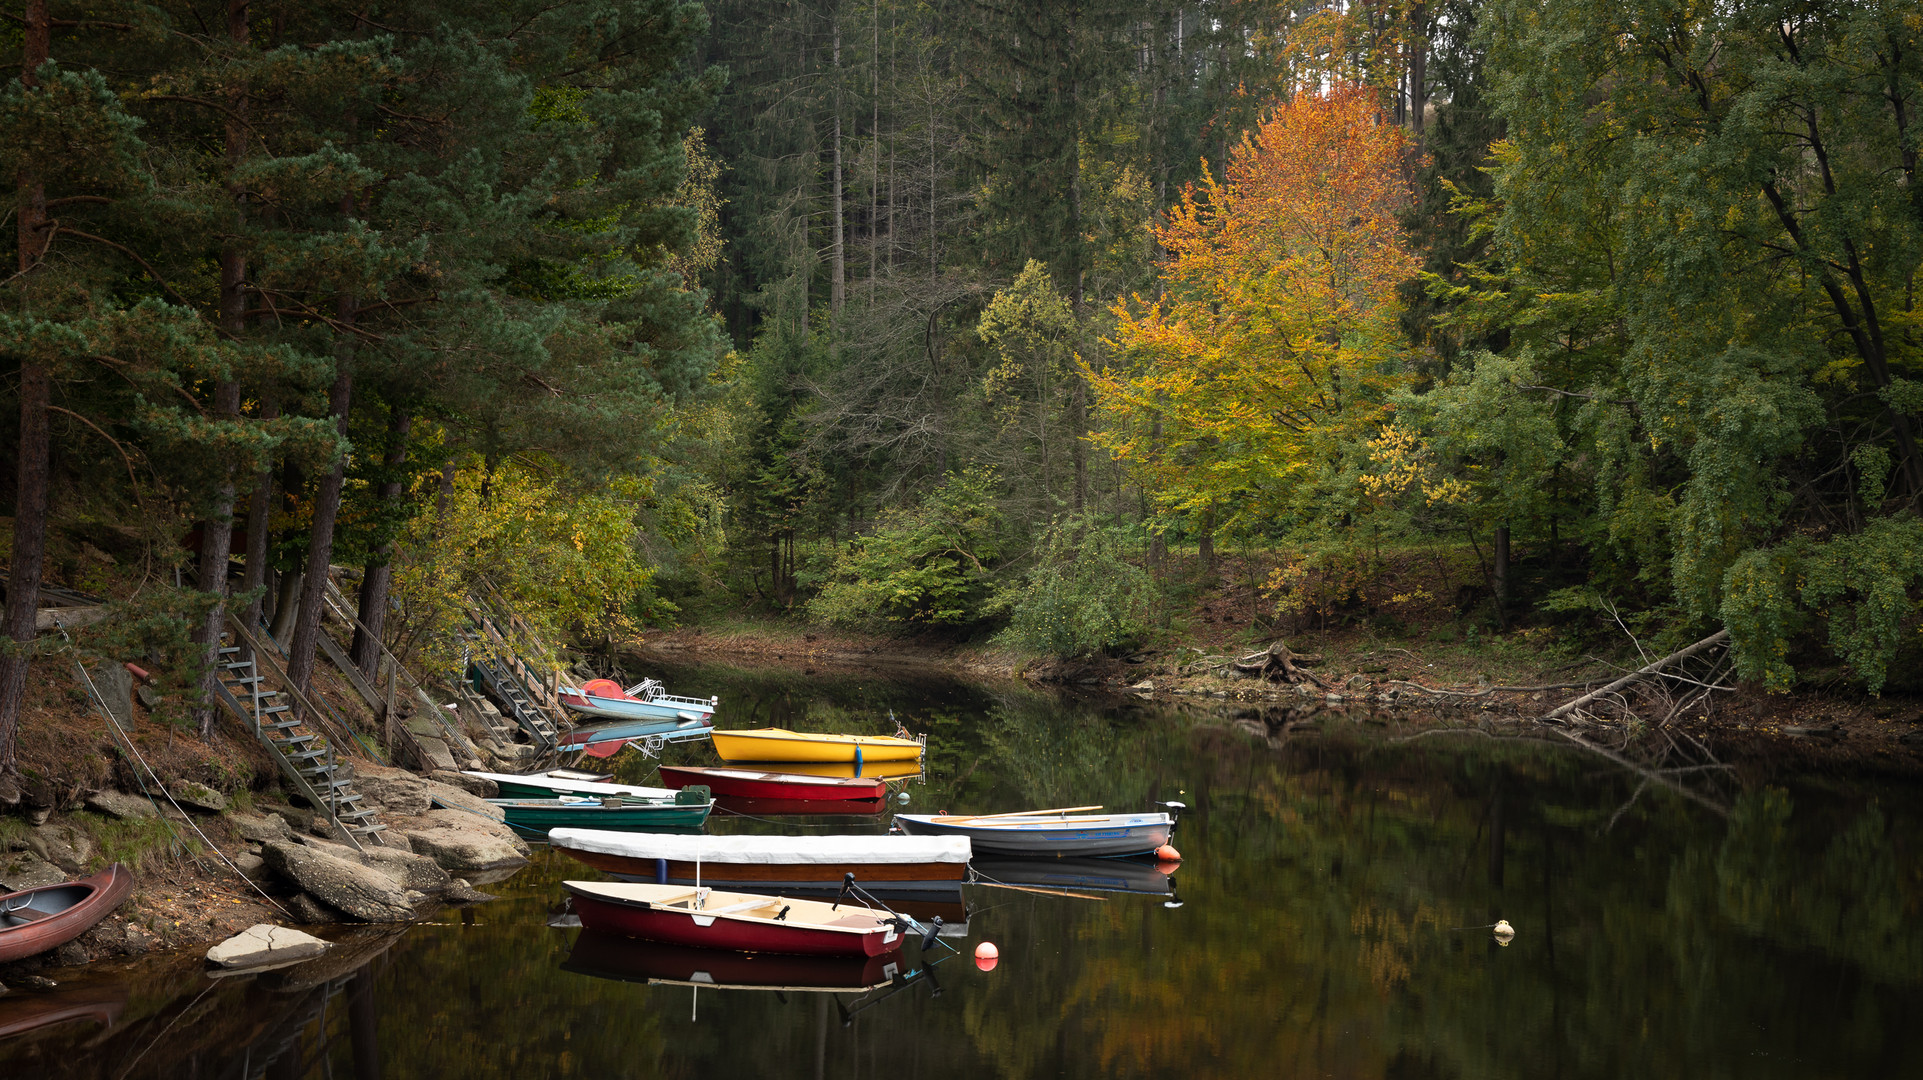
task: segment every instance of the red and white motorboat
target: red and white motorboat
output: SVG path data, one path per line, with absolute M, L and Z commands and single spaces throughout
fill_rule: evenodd
M 835 777 L 766 771 L 749 768 L 678 766 L 662 765 L 659 769 L 662 785 L 677 789 L 692 785 L 706 785 L 716 797 L 834 802 L 845 801 L 871 801 L 885 798 L 887 791 L 885 781 L 877 777 Z
M 836 956 L 876 956 L 898 949 L 906 923 L 889 913 L 857 906 L 766 895 L 734 893 L 677 885 L 563 881 L 576 913 L 587 930 L 693 947 L 795 955 Z

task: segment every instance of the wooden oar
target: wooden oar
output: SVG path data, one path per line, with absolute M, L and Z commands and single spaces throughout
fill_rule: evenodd
M 1101 805 L 1074 807 L 1027 811 L 1009 812 L 993 814 L 947 817 L 949 821 L 979 820 L 1010 817 L 1040 816 L 1054 814 L 1065 814 L 1104 809 Z

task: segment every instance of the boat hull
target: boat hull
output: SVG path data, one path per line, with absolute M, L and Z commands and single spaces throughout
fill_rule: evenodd
M 558 699 L 570 711 L 580 715 L 617 720 L 671 720 L 688 719 L 707 720 L 714 712 L 713 705 L 673 701 L 662 703 L 623 698 L 608 698 L 595 695 L 563 692 Z
M 554 846 L 582 863 L 629 881 L 678 884 L 695 882 L 698 856 L 700 881 L 703 886 L 749 892 L 788 891 L 830 892 L 838 890 L 850 872 L 860 886 L 876 891 L 954 893 L 965 879 L 970 848 L 954 840 L 910 840 L 899 837 L 709 837 L 697 842 L 678 837 L 598 836 L 591 832 L 569 830 L 550 837 Z
M 0 907 L 14 910 L 12 915 L 0 914 L 0 963 L 26 958 L 58 947 L 86 932 L 110 914 L 126 898 L 133 885 L 132 873 L 117 863 L 101 873 L 67 883 L 24 890 L 0 897 Z
M 716 809 L 721 813 L 752 817 L 804 816 L 817 818 L 838 816 L 851 817 L 874 817 L 887 812 L 889 802 L 884 798 L 830 802 L 814 800 L 754 799 L 717 796 Z
M 716 730 L 711 733 L 717 754 L 726 762 L 826 762 L 833 763 L 919 761 L 924 749 L 920 742 L 888 736 L 802 733 L 776 729 L 753 729 L 749 730 Z
M 942 821 L 928 816 L 896 814 L 894 822 L 906 835 L 967 837 L 976 852 L 985 854 L 1059 858 L 1118 857 L 1149 854 L 1168 842 L 1174 825 L 1168 814 L 1114 815 L 1095 821 L 1053 821 L 1038 818 L 1032 825 L 1025 822 L 994 825 L 975 825 Z
M 599 886 L 595 883 L 563 881 L 583 926 L 587 930 L 697 948 L 807 956 L 877 956 L 900 949 L 902 938 L 899 930 L 863 908 L 844 907 L 851 929 L 741 918 L 725 913 L 683 909 L 609 897 L 608 893 L 623 886 Z M 732 899 L 731 894 L 718 893 L 715 900 Z M 867 924 L 861 930 L 852 929 L 854 923 Z
M 658 770 L 663 784 L 677 789 L 692 785 L 706 785 L 716 797 L 832 802 L 882 799 L 886 793 L 886 783 L 878 778 L 827 778 L 738 769 L 722 769 L 702 767 L 681 767 L 662 765 Z
M 605 806 L 598 802 L 562 803 L 557 800 L 533 799 L 499 799 L 489 801 L 503 810 L 507 824 L 525 832 L 544 834 L 553 828 L 573 827 L 617 831 L 648 831 L 662 829 L 692 830 L 700 828 L 712 810 L 713 801 L 685 805 L 657 804 Z
M 469 775 L 493 781 L 499 789 L 498 797 L 508 799 L 544 799 L 557 798 L 563 795 L 600 797 L 605 796 L 620 796 L 634 798 L 672 798 L 676 790 L 599 782 L 552 778 L 539 774 L 523 776 L 470 771 Z

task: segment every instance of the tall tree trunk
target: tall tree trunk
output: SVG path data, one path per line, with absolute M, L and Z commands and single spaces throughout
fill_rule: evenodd
M 392 572 L 391 561 L 395 544 L 391 538 L 383 543 L 366 565 L 359 595 L 358 618 L 361 625 L 356 627 L 351 648 L 353 660 L 371 684 L 376 679 L 381 653 L 380 645 Z M 383 463 L 388 472 L 379 489 L 379 497 L 390 513 L 402 503 L 404 490 L 398 470 L 406 463 L 407 440 L 411 424 L 411 415 L 397 406 L 390 413 L 390 443 Z
M 844 195 L 842 148 L 841 103 L 839 82 L 841 62 L 839 23 L 837 15 L 834 27 L 833 48 L 833 63 L 835 78 L 832 156 L 832 234 L 831 261 L 831 311 L 839 316 L 845 300 L 846 275 L 845 262 Z
M 199 553 L 199 590 L 215 598 L 207 614 L 191 635 L 191 640 L 202 647 L 203 666 L 194 716 L 203 739 L 211 736 L 215 713 L 215 702 L 218 686 L 219 643 L 226 619 L 227 580 L 231 550 L 233 511 L 236 495 L 234 468 L 230 462 L 217 489 L 209 515 L 202 523 L 202 540 Z M 232 423 L 239 418 L 240 388 L 237 382 L 229 380 L 217 384 L 214 396 L 214 415 Z
M 199 589 L 215 598 L 204 620 L 191 637 L 202 649 L 203 670 L 194 715 L 203 738 L 211 737 L 218 686 L 219 644 L 226 620 L 233 517 L 237 490 L 235 466 L 228 462 L 208 517 L 203 521 Z M 230 181 L 229 194 L 234 208 L 233 236 L 221 250 L 218 306 L 220 330 L 230 341 L 238 338 L 245 328 L 245 257 L 240 245 L 240 233 L 245 220 L 245 189 Z M 243 90 L 231 92 L 225 128 L 225 158 L 230 177 L 241 163 L 246 153 L 246 120 L 248 101 Z M 215 416 L 237 423 L 240 413 L 240 388 L 237 381 L 218 382 L 214 394 Z M 239 49 L 248 42 L 247 12 L 250 0 L 228 0 L 227 27 L 230 41 Z
M 252 631 L 260 623 L 265 606 L 265 589 L 269 582 L 268 551 L 270 544 L 269 532 L 274 491 L 273 471 L 270 467 L 260 472 L 249 502 L 246 529 L 245 569 L 242 590 L 252 595 L 240 621 Z M 262 402 L 260 417 L 263 421 L 271 421 L 279 417 L 278 402 L 270 397 Z
M 1409 72 L 1411 119 L 1415 153 L 1419 158 L 1424 149 L 1426 121 L 1426 66 L 1429 49 L 1427 5 L 1419 0 L 1410 9 L 1411 49 Z
M 16 739 L 19 711 L 25 695 L 29 651 L 36 637 L 35 616 L 44 562 L 48 506 L 50 373 L 46 366 L 23 357 L 19 374 L 20 434 L 17 489 L 4 630 L 13 649 L 0 654 L 0 805 L 13 805 L 20 799 Z M 44 184 L 36 173 L 25 169 L 17 176 L 18 273 L 25 276 L 39 263 L 48 241 Z M 50 23 L 46 0 L 26 0 L 20 81 L 28 91 L 38 86 L 37 71 L 50 57 Z M 31 288 L 31 280 L 21 280 L 17 288 Z
M 314 664 L 332 549 L 333 535 L 343 489 L 346 460 L 345 450 L 322 479 L 317 492 L 298 610 L 295 617 L 286 673 L 290 681 L 304 693 L 309 689 Z M 356 303 L 352 295 L 343 293 L 337 300 L 337 319 L 343 327 L 337 375 L 330 391 L 329 406 L 340 436 L 346 439 L 352 396 L 354 342 L 349 338 L 356 314 Z
M 1510 529 L 1508 525 L 1497 526 L 1494 533 L 1492 578 L 1496 601 L 1499 607 L 1507 604 L 1510 592 L 1509 584 L 1510 572 Z

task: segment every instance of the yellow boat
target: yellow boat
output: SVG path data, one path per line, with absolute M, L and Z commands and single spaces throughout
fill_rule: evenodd
M 741 730 L 713 730 L 711 738 L 719 757 L 728 762 L 851 762 L 918 761 L 925 749 L 919 740 L 896 737 L 800 732 L 777 728 Z

